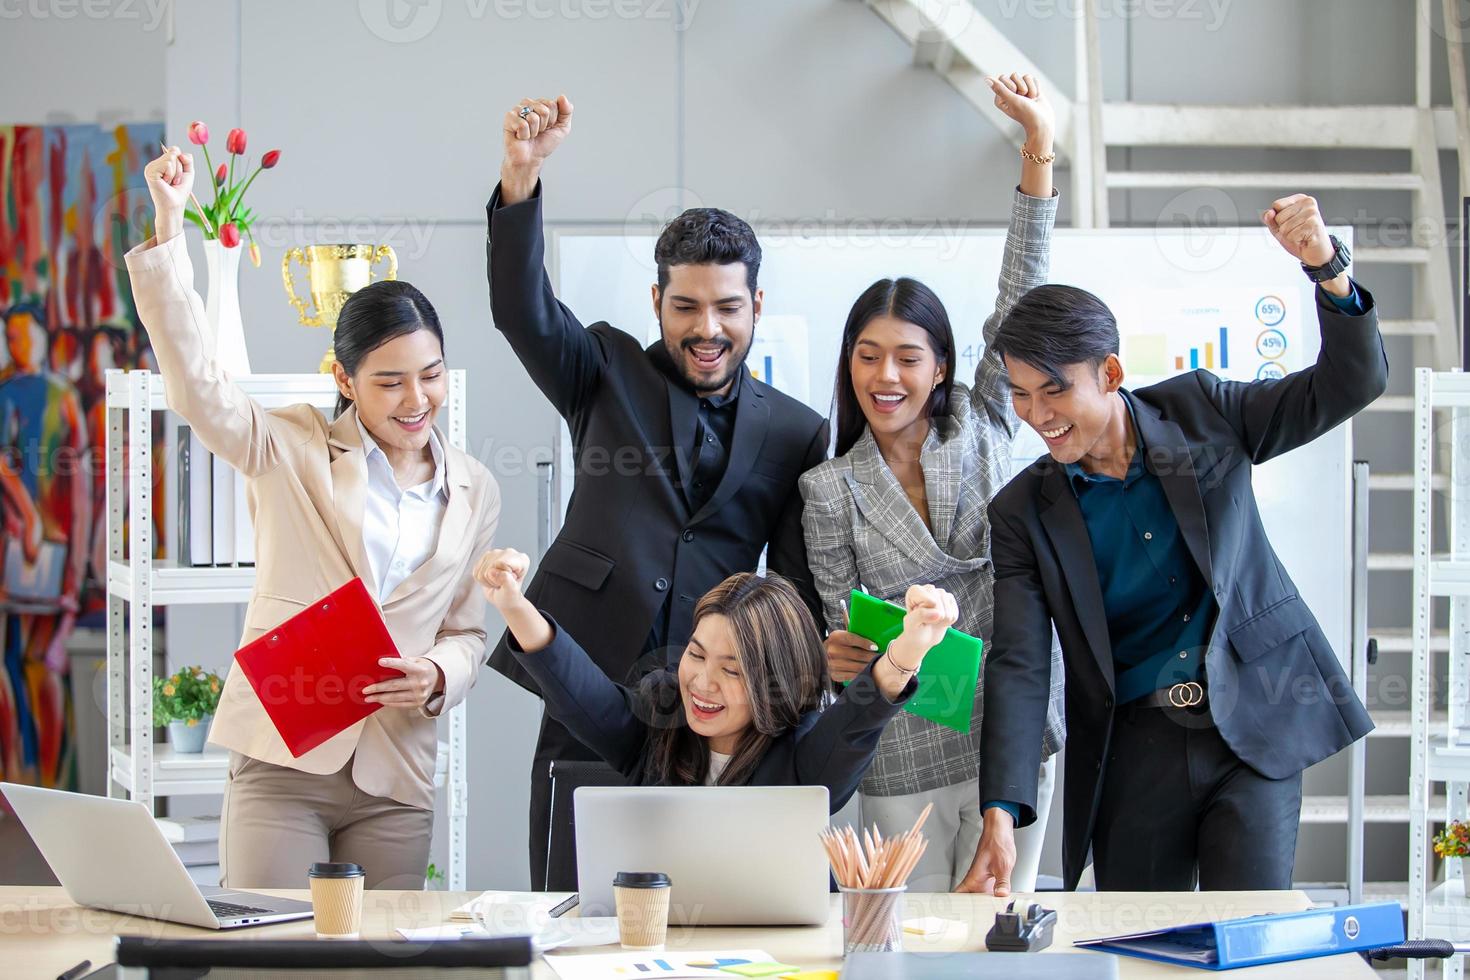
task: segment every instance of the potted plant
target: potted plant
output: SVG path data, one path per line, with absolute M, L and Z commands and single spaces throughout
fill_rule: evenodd
M 209 726 L 219 701 L 222 684 L 219 676 L 198 666 L 183 668 L 169 677 L 154 677 L 153 710 L 155 724 L 167 725 L 169 742 L 176 753 L 202 753 L 207 738 Z
M 249 373 L 249 361 L 244 341 L 238 294 L 238 271 L 242 240 L 248 240 L 251 261 L 258 268 L 260 264 L 260 251 L 251 231 L 256 214 L 242 203 L 245 193 L 262 170 L 275 168 L 282 154 L 277 148 L 266 152 L 252 171 L 249 162 L 242 163 L 238 179 L 236 173 L 237 159 L 245 155 L 247 143 L 246 133 L 237 127 L 228 131 L 225 146 L 229 161 L 214 166 L 208 150 L 209 128 L 201 121 L 195 121 L 188 126 L 188 140 L 203 151 L 206 168 L 200 175 L 199 185 L 206 181 L 213 190 L 213 201 L 204 205 L 207 189 L 196 186 L 195 207 L 185 208 L 185 218 L 195 223 L 204 234 L 209 286 L 206 302 L 206 316 L 216 333 L 216 360 L 228 371 L 237 376 Z

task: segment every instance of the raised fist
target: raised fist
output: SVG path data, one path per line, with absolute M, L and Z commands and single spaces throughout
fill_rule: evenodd
M 504 609 L 521 598 L 521 588 L 530 565 L 528 556 L 514 549 L 505 548 L 487 551 L 479 560 L 475 568 L 474 577 L 481 586 L 488 600 L 499 609 Z
M 158 217 L 173 216 L 182 217 L 194 183 L 194 172 L 192 155 L 181 152 L 177 146 L 170 148 L 145 166 L 144 175 Z
M 932 585 L 910 585 L 905 597 L 906 614 L 904 618 L 902 636 L 911 641 L 913 648 L 924 653 L 941 641 L 949 627 L 958 619 L 957 602 L 949 592 Z
M 995 95 L 995 105 L 1008 116 L 1020 123 L 1029 139 L 1040 139 L 1049 145 L 1054 133 L 1055 115 L 1053 106 L 1045 96 L 1036 80 L 1030 75 L 1013 74 L 987 77 L 987 81 Z
M 570 132 L 574 106 L 564 94 L 552 99 L 524 99 L 504 116 L 504 167 L 521 171 L 538 171 L 542 163 L 560 144 Z
M 1275 201 L 1263 214 L 1263 222 L 1286 251 L 1299 261 L 1310 266 L 1324 265 L 1333 258 L 1334 249 L 1316 199 L 1304 194 L 1296 194 Z

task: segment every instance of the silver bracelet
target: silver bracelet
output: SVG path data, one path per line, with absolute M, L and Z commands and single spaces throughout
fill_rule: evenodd
M 905 676 L 913 675 L 918 671 L 919 667 L 911 668 L 912 669 L 901 667 L 891 655 L 891 646 L 884 654 L 893 668 Z

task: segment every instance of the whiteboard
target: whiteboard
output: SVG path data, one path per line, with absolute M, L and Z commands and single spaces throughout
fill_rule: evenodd
M 1313 364 L 1320 346 L 1312 285 L 1264 228 L 1057 230 L 1053 237 L 1051 281 L 1087 288 L 1108 303 L 1118 318 L 1127 388 L 1138 388 L 1199 366 L 1236 381 L 1277 376 Z M 933 288 L 947 306 L 960 356 L 958 379 L 969 382 L 982 351 L 981 327 L 994 306 L 1005 231 L 950 226 L 807 229 L 756 226 L 763 250 L 760 284 L 765 294 L 762 320 L 748 362 L 753 372 L 829 416 L 842 328 L 851 304 L 876 279 L 911 275 Z M 1309 445 L 1256 468 L 1253 479 L 1260 510 L 1273 545 L 1345 666 L 1351 658 L 1351 425 L 1350 421 Z M 551 274 L 559 297 L 585 324 L 605 320 L 645 341 L 659 336 L 648 287 L 656 280 L 653 234 L 626 235 L 622 229 L 561 227 L 552 232 Z M 1014 450 L 1018 469 L 1046 452 L 1040 437 L 1025 428 Z M 1351 228 L 1334 228 L 1333 232 L 1351 246 Z

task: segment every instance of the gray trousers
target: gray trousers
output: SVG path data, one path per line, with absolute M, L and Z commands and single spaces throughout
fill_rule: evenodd
M 424 887 L 433 823 L 433 811 L 366 794 L 353 784 L 351 758 L 337 774 L 319 775 L 281 767 L 231 751 L 221 819 L 220 844 L 221 885 L 241 889 L 308 888 L 307 870 L 315 862 L 353 862 L 364 867 L 366 888 L 416 890 Z
M 910 829 L 928 804 L 935 805 L 922 831 L 930 843 L 908 880 L 909 892 L 949 892 L 960 883 L 974 859 L 982 831 L 978 778 L 929 791 L 895 796 L 860 795 L 861 821 L 865 828 L 876 823 L 885 838 L 899 835 Z M 1013 892 L 1034 892 L 1055 783 L 1055 756 L 1043 763 L 1038 782 L 1037 822 L 1016 832 L 1017 861 L 1012 876 Z

